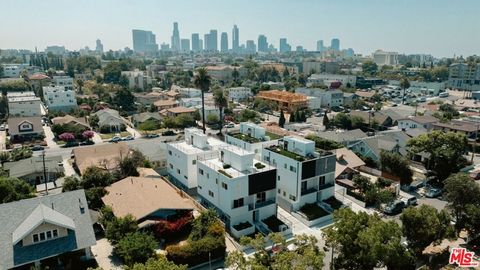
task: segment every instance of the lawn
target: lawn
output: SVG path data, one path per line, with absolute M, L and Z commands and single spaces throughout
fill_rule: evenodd
M 117 135 L 115 134 L 120 134 L 120 137 L 125 137 L 131 135 L 129 132 L 125 131 L 124 131 L 120 133 L 111 133 L 101 134 L 101 133 L 99 134 L 103 141 L 104 140 L 111 139 L 113 137 Z
M 316 204 L 314 203 L 310 204 L 306 204 L 300 208 L 300 212 L 301 212 L 306 215 L 308 220 L 314 220 L 328 215 L 331 213 L 329 213 L 325 210 Z

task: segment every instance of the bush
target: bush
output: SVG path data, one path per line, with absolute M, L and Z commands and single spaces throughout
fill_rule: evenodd
M 169 246 L 167 249 L 167 259 L 177 264 L 186 264 L 190 266 L 198 265 L 211 259 L 219 258 L 224 256 L 226 248 L 224 238 L 208 236 L 196 241 L 189 241 L 186 245 L 181 245 Z
M 157 222 L 154 226 L 154 233 L 157 238 L 162 238 L 168 240 L 173 239 L 180 234 L 183 234 L 191 230 L 193 218 L 193 215 L 190 211 L 188 214 L 173 221 L 162 220 Z
M 114 248 L 115 253 L 128 265 L 132 265 L 135 263 L 145 263 L 148 259 L 153 257 L 158 244 L 153 236 L 149 234 L 138 232 L 130 233 L 123 237 Z
M 256 162 L 254 166 L 258 169 L 266 168 L 265 167 L 265 165 L 261 164 L 263 163 L 258 162 L 257 163 Z
M 111 221 L 107 222 L 105 233 L 106 238 L 113 244 L 117 243 L 123 238 L 130 233 L 136 232 L 137 228 L 138 228 L 137 223 L 134 217 L 130 214 L 120 218 L 115 218 Z

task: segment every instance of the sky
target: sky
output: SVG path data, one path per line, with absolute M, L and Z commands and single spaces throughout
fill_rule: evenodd
M 179 22 L 180 37 L 190 39 L 192 33 L 200 33 L 201 38 L 211 29 L 217 29 L 219 38 L 221 32 L 227 32 L 230 46 L 233 23 L 237 24 L 240 31 L 240 44 L 252 38 L 257 43 L 258 34 L 266 34 L 268 41 L 278 48 L 279 38 L 286 37 L 292 48 L 301 45 L 310 50 L 316 49 L 316 40 L 324 40 L 324 45 L 329 46 L 332 38 L 339 38 L 341 48 L 352 48 L 358 53 L 369 55 L 377 49 L 407 53 L 425 53 L 440 57 L 464 56 L 476 54 L 480 56 L 480 0 L 272 0 L 90 0 L 0 0 L 0 49 L 43 49 L 49 45 L 63 45 L 70 50 L 77 50 L 86 46 L 95 49 L 95 39 L 100 38 L 106 49 L 117 50 L 132 46 L 132 29 L 150 30 L 156 34 L 158 44 L 169 43 L 173 28 L 173 22 Z

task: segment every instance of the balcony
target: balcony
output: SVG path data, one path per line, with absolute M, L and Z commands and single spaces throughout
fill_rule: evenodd
M 274 199 L 270 199 L 263 202 L 253 203 L 255 204 L 250 204 L 248 205 L 249 211 L 251 211 L 255 209 L 257 209 L 273 204 L 275 204 L 275 200 Z
M 334 186 L 334 182 L 330 182 L 332 183 L 326 183 L 322 185 L 321 184 L 318 188 L 318 190 L 321 190 L 329 188 Z
M 317 192 L 319 190 L 315 187 L 314 187 L 304 190 L 301 191 L 301 196 L 307 195 L 313 193 Z

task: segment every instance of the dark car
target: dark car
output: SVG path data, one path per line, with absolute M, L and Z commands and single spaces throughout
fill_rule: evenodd
M 401 213 L 405 207 L 405 203 L 404 202 L 400 200 L 397 200 L 387 205 L 384 209 L 384 213 L 390 215 L 395 215 Z
M 144 137 L 149 138 L 156 138 L 160 136 L 161 135 L 155 134 L 148 134 Z
M 40 145 L 36 145 L 30 148 L 32 149 L 30 150 L 35 151 L 39 151 L 44 150 L 44 147 Z
M 343 107 L 337 106 L 333 106 L 331 109 L 332 111 L 337 112 L 341 112 L 345 109 Z
M 167 130 L 168 131 L 164 131 L 162 134 L 162 136 L 173 136 L 177 134 L 171 130 Z
M 67 142 L 64 146 L 65 148 L 66 146 L 66 148 L 79 146 L 79 143 L 74 141 L 72 142 Z
M 94 143 L 94 142 L 90 140 L 85 140 L 87 141 L 83 141 L 79 143 L 79 146 L 93 145 Z

